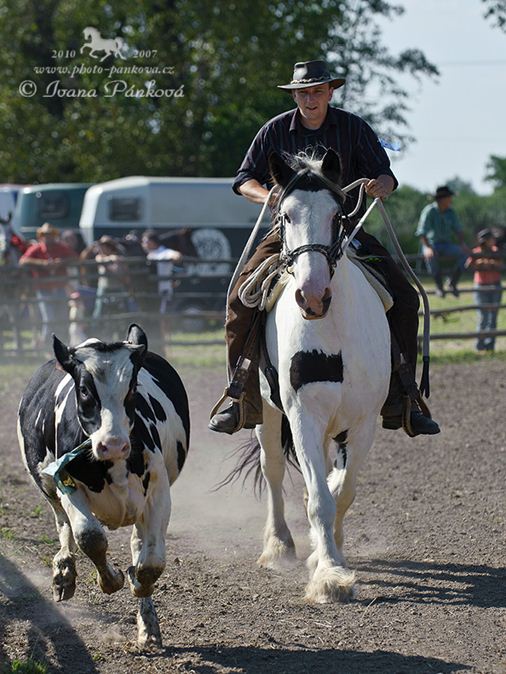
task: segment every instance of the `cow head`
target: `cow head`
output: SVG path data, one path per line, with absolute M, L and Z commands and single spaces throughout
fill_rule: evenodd
M 56 359 L 62 369 L 72 376 L 75 386 L 78 419 L 83 430 L 92 442 L 92 452 L 96 460 L 111 460 L 126 459 L 130 452 L 130 432 L 134 424 L 137 375 L 142 366 L 147 348 L 147 337 L 139 326 L 131 324 L 125 342 L 107 343 L 91 339 L 76 347 L 70 349 L 53 334 L 53 346 Z

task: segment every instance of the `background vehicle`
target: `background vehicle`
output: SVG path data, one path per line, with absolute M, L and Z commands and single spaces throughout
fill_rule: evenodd
M 90 185 L 89 183 L 52 183 L 23 187 L 19 192 L 13 219 L 13 228 L 25 238 L 33 238 L 37 229 L 46 221 L 61 229 L 72 228 L 78 228 L 81 211 L 85 193 Z
M 182 302 L 187 310 L 206 309 L 222 310 L 224 306 L 224 294 L 235 265 L 229 260 L 236 260 L 240 255 L 260 211 L 259 207 L 232 193 L 232 178 L 191 178 L 127 177 L 91 186 L 88 190 L 84 200 L 80 222 L 81 232 L 88 244 L 105 234 L 120 237 L 134 230 L 140 235 L 147 227 L 159 230 L 162 237 L 181 230 L 191 243 L 198 256 L 207 262 L 185 261 L 184 269 L 188 277 L 180 281 L 175 294 L 175 300 Z

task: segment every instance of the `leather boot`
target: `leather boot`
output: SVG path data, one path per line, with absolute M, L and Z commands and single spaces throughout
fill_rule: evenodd
M 215 413 L 210 420 L 208 426 L 210 430 L 223 433 L 232 434 L 236 432 L 242 428 L 251 429 L 257 425 L 262 423 L 262 398 L 261 398 L 257 366 L 253 363 L 249 372 L 244 386 L 243 395 L 241 401 L 233 400 L 230 405 L 220 412 Z
M 247 401 L 245 400 L 239 402 L 233 402 L 226 408 L 212 417 L 208 425 L 209 429 L 216 432 L 232 434 L 244 428 L 249 429 L 255 428 L 256 425 L 262 423 L 262 412 L 256 409 Z M 243 405 L 243 417 L 241 423 L 241 405 Z
M 383 418 L 382 427 L 386 429 L 396 430 L 404 426 L 403 420 L 406 393 L 398 372 L 394 371 L 391 376 L 389 393 L 381 411 L 381 415 Z M 421 434 L 426 435 L 432 435 L 440 432 L 440 427 L 433 419 L 423 414 L 417 402 L 412 398 L 409 419 L 410 433 L 405 429 L 407 433 L 411 438 Z M 413 381 L 412 386 L 416 387 L 416 383 Z

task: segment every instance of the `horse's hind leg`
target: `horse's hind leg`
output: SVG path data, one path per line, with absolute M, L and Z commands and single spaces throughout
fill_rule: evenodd
M 261 469 L 267 484 L 268 512 L 264 533 L 264 542 L 263 551 L 257 562 L 261 566 L 269 568 L 275 568 L 287 562 L 295 561 L 295 547 L 292 537 L 285 520 L 282 484 L 285 471 L 285 459 L 281 443 L 281 426 L 282 414 L 264 402 L 263 413 L 263 424 L 258 426 L 256 432 L 261 448 Z
M 334 536 L 336 545 L 341 554 L 344 541 L 343 522 L 347 511 L 355 499 L 357 476 L 374 438 L 375 424 L 368 424 L 367 426 L 350 432 L 348 437 L 343 438 L 339 444 L 337 463 L 332 469 L 327 478 L 329 488 L 336 502 L 336 516 L 334 526 Z

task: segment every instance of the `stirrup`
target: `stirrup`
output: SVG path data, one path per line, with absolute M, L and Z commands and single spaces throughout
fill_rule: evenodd
M 412 401 L 411 397 L 408 395 L 403 396 L 402 425 L 404 430 L 409 437 L 415 437 L 416 435 L 413 431 L 411 423 Z M 432 418 L 431 413 L 426 403 L 423 399 L 421 395 L 417 394 L 415 400 L 418 405 L 423 416 L 430 419 Z
M 411 415 L 412 403 L 411 399 L 409 395 L 403 396 L 402 421 L 402 426 L 404 430 L 409 437 L 415 437 L 411 424 Z
M 218 412 L 224 401 L 228 399 L 232 400 L 232 405 L 237 405 L 238 415 L 238 420 L 236 425 L 233 430 L 226 432 L 234 433 L 240 430 L 244 427 L 245 420 L 244 399 L 244 392 L 239 398 L 235 398 L 231 397 L 229 393 L 229 389 L 225 389 L 223 394 L 221 398 L 217 401 L 210 414 L 210 422 Z
M 243 426 L 245 416 L 244 407 L 245 387 L 251 364 L 251 360 L 247 358 L 241 357 L 238 362 L 233 374 L 232 379 L 228 387 L 226 387 L 223 394 L 213 407 L 210 414 L 210 419 L 215 416 L 225 400 L 229 399 L 234 403 L 238 403 L 239 415 L 239 420 L 238 429 Z

